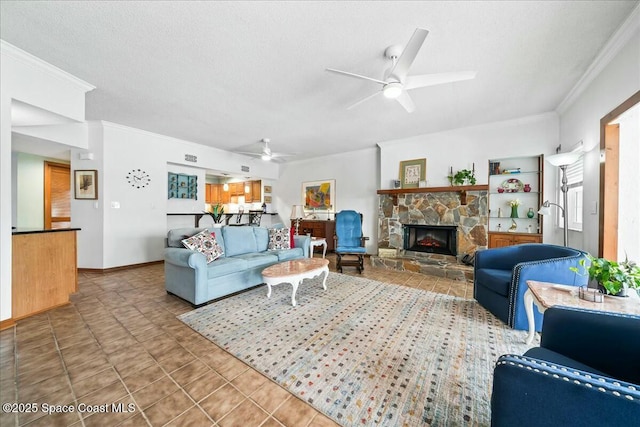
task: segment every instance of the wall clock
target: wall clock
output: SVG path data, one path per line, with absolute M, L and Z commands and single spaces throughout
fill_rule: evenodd
M 128 173 L 126 178 L 128 182 L 132 187 L 137 188 L 143 188 L 149 185 L 151 180 L 149 175 L 144 171 L 140 169 L 133 169 Z

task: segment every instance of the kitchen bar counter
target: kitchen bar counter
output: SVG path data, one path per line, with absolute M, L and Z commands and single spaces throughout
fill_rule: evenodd
M 77 252 L 76 233 L 80 228 L 67 228 L 63 229 L 12 229 L 12 317 L 13 321 L 30 316 L 69 303 L 69 295 L 77 291 Z

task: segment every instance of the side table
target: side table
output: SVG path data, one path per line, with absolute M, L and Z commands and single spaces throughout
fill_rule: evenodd
M 314 253 L 314 247 L 317 246 L 323 246 L 323 251 L 322 258 L 325 258 L 327 249 L 327 245 L 326 238 L 322 237 L 311 237 L 310 240 L 309 257 L 312 258 Z
M 627 297 L 620 297 L 605 295 L 602 304 L 581 299 L 578 295 L 579 287 L 575 286 L 557 284 L 527 280 L 528 289 L 524 293 L 524 301 L 529 327 L 526 344 L 531 344 L 535 335 L 535 324 L 533 312 L 533 306 L 536 305 L 541 313 L 551 306 L 559 305 L 577 308 L 583 308 L 608 312 L 628 314 L 640 315 L 640 303 L 637 296 Z

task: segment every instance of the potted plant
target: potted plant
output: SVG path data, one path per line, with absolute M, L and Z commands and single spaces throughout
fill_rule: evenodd
M 580 272 L 578 267 L 570 267 L 571 270 L 578 274 L 588 274 L 590 280 L 596 281 L 599 287 L 608 294 L 618 296 L 628 296 L 628 289 L 632 289 L 637 293 L 640 288 L 640 267 L 635 263 L 626 259 L 622 262 L 611 261 L 604 258 L 598 258 L 587 255 L 587 259 L 580 260 L 580 265 L 584 272 Z M 587 260 L 590 262 L 587 268 L 586 264 Z
M 224 214 L 224 208 L 220 203 L 216 203 L 218 204 L 213 205 L 210 211 L 203 212 L 211 216 L 213 220 L 216 224 L 220 223 Z
M 474 171 L 466 169 L 463 169 L 450 176 L 449 174 L 448 179 L 451 185 L 476 185 L 476 179 L 474 175 Z

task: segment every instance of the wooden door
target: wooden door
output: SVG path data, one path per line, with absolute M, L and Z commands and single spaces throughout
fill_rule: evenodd
M 44 162 L 44 229 L 54 229 L 70 227 L 71 205 L 71 186 L 70 169 L 69 165 L 50 162 Z

